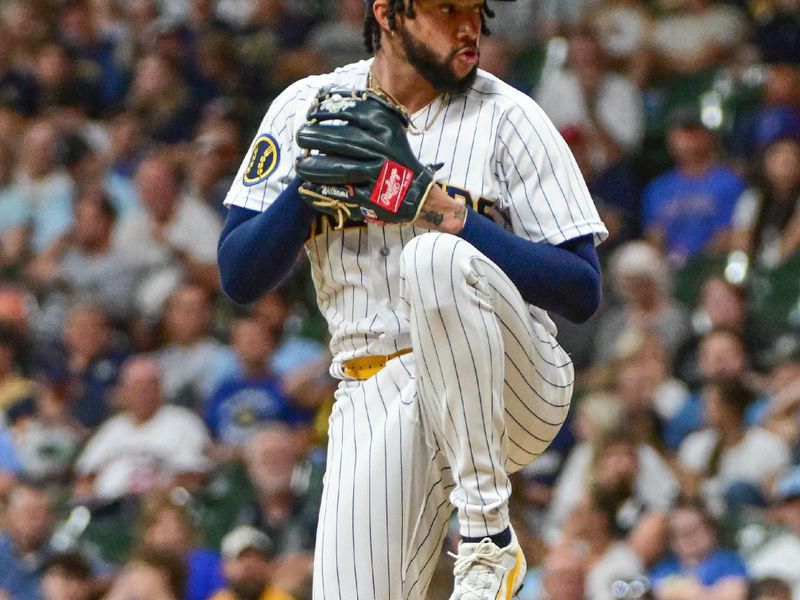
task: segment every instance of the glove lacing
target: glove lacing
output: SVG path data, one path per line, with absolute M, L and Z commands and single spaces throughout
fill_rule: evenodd
M 315 206 L 326 210 L 335 211 L 337 222 L 335 229 L 343 229 L 346 220 L 352 217 L 351 205 L 337 199 L 318 199 L 314 201 Z

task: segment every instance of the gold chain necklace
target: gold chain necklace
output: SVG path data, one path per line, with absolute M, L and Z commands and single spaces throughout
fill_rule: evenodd
M 439 106 L 434 116 L 428 120 L 428 123 L 422 128 L 417 127 L 413 122 L 410 115 L 403 105 L 394 96 L 384 89 L 380 82 L 370 69 L 368 74 L 367 83 L 368 88 L 385 96 L 395 104 L 402 109 L 408 119 L 409 124 L 408 131 L 411 135 L 422 135 L 429 131 L 438 119 L 448 102 L 449 98 L 449 94 L 445 93 L 438 95 L 433 101 L 439 100 Z

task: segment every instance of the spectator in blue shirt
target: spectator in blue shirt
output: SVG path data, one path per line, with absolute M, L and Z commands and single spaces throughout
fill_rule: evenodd
M 712 597 L 745 598 L 748 575 L 743 561 L 736 552 L 718 548 L 715 524 L 702 504 L 688 502 L 679 505 L 670 512 L 668 525 L 669 539 L 672 555 L 654 566 L 650 574 L 656 600 L 695 600 Z
M 241 447 L 254 432 L 262 428 L 265 422 L 278 421 L 288 424 L 310 423 L 313 418 L 313 413 L 295 406 L 292 399 L 283 390 L 280 380 L 268 369 L 268 363 L 274 344 L 268 331 L 254 318 L 242 318 L 236 322 L 232 330 L 232 345 L 239 359 L 242 373 L 224 381 L 213 395 L 206 410 L 206 422 L 212 434 L 224 444 Z
M 694 109 L 682 107 L 671 114 L 667 140 L 670 152 L 676 164 L 674 169 L 658 177 L 646 187 L 643 202 L 643 225 L 645 237 L 664 251 L 672 262 L 678 264 L 703 253 L 712 253 L 726 250 L 736 202 L 745 188 L 744 182 L 729 168 L 719 163 L 715 148 L 716 140 L 714 134 L 704 124 Z
M 10 492 L 3 520 L 4 528 L 0 536 L 0 592 L 4 592 L 14 600 L 41 600 L 40 590 L 41 579 L 52 552 L 48 544 L 53 528 L 53 523 L 49 496 L 44 491 L 28 484 L 20 483 Z

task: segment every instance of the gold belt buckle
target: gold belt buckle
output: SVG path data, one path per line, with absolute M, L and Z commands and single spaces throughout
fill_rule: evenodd
M 410 353 L 412 349 L 404 349 L 389 355 L 370 355 L 354 358 L 343 363 L 342 368 L 344 374 L 348 377 L 359 380 L 367 380 L 382 370 L 389 361 L 399 356 Z

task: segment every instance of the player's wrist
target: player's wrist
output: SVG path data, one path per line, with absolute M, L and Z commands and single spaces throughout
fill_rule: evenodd
M 424 204 L 414 224 L 445 233 L 458 235 L 465 226 L 467 209 L 464 204 L 446 194 L 435 182 L 428 194 Z

